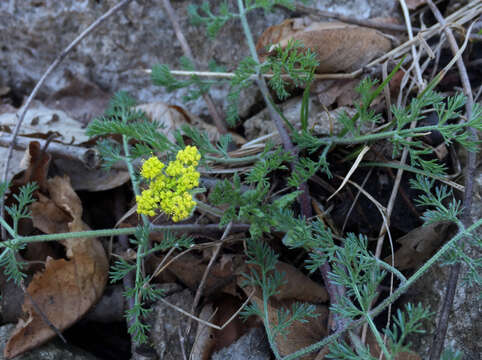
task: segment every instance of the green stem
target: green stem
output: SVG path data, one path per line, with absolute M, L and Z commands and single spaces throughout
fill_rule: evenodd
M 364 316 L 367 321 L 373 333 L 387 360 L 391 360 L 393 358 L 386 347 L 385 343 L 383 340 L 370 315 L 368 313 Z
M 60 233 L 29 236 L 20 236 L 16 239 L 21 242 L 28 243 L 50 241 L 57 241 L 66 239 L 77 238 L 82 238 L 103 237 L 123 235 L 129 235 L 134 234 L 137 228 L 135 227 L 128 227 L 130 228 L 110 229 L 94 230 L 75 232 Z M 9 241 L 0 243 L 0 247 L 4 247 Z
M 395 130 L 373 134 L 370 134 L 349 138 L 329 137 L 317 139 L 318 144 L 322 145 L 339 144 L 356 144 L 369 142 L 382 139 L 391 138 L 397 135 L 402 138 L 409 137 L 423 136 L 427 133 L 432 131 L 439 130 L 439 126 L 435 125 L 431 126 L 425 126 L 412 129 Z
M 374 258 L 379 266 L 387 270 L 392 273 L 400 279 L 402 283 L 405 283 L 407 280 L 405 276 L 397 269 L 389 264 L 377 258 Z
M 263 285 L 262 289 L 263 293 L 263 304 L 264 322 L 267 338 L 274 355 L 277 360 L 281 360 L 282 358 L 279 352 L 274 338 L 272 332 L 269 320 L 269 316 L 268 303 L 269 298 L 266 293 L 267 285 L 266 273 L 263 271 Z
M 203 202 L 196 199 L 194 199 L 196 202 L 198 208 L 210 214 L 221 218 L 222 217 L 224 213 L 219 209 L 215 207 L 209 205 Z
M 142 256 L 145 251 L 144 248 L 148 249 L 147 248 L 148 244 L 143 244 L 146 242 L 148 243 L 148 238 L 139 242 L 137 250 L 137 254 L 135 276 L 135 283 L 134 308 L 138 308 L 142 305 L 142 301 L 140 292 L 140 288 L 142 281 L 142 260 Z M 128 137 L 123 134 L 123 143 L 125 160 L 133 188 L 135 196 L 138 196 L 140 193 L 137 182 L 133 165 L 129 160 L 130 156 L 128 141 Z M 147 216 L 141 214 L 142 221 L 145 226 L 149 226 L 149 222 Z M 133 318 L 135 319 L 130 319 L 134 323 L 140 320 Z M 135 339 L 140 334 L 133 334 Z
M 367 315 L 373 318 L 379 314 L 403 294 L 432 266 L 458 241 L 469 234 L 482 225 L 482 219 L 480 219 L 468 228 L 461 231 L 449 241 L 430 259 L 420 268 L 403 284 L 390 296 L 381 302 L 377 307 L 370 311 Z M 283 360 L 293 360 L 318 349 L 332 342 L 341 336 L 345 331 L 353 329 L 362 325 L 365 321 L 365 318 L 350 322 L 347 326 L 333 334 L 316 343 L 304 348 L 284 357 Z
M 7 247 L 14 240 L 23 243 L 29 243 L 51 241 L 57 241 L 66 239 L 79 238 L 106 237 L 124 235 L 132 235 L 137 231 L 137 227 L 131 227 L 127 228 L 111 229 L 94 230 L 75 232 L 62 233 L 27 236 L 19 236 L 14 239 L 3 242 L 0 242 L 0 248 Z M 218 224 L 201 225 L 197 224 L 179 224 L 175 225 L 151 225 L 150 231 L 154 232 L 171 231 L 186 231 L 184 232 L 200 230 L 206 228 L 219 228 Z M 234 224 L 233 227 L 240 226 L 249 226 L 244 224 Z
M 205 155 L 204 158 L 211 161 L 224 164 L 235 164 L 253 162 L 258 161 L 261 157 L 258 155 L 249 156 L 238 158 L 229 157 L 227 158 L 221 158 L 213 156 L 207 155 Z
M 0 223 L 14 239 L 15 237 L 16 239 L 17 235 L 15 232 L 5 220 L 4 218 L 0 217 Z M 2 243 L 0 241 L 0 247 Z
M 128 142 L 128 139 L 126 135 L 123 135 L 122 139 L 123 139 L 124 156 L 125 156 L 124 160 L 126 164 L 133 188 L 133 191 L 135 195 L 136 196 L 140 195 L 140 193 L 138 185 L 135 174 L 135 171 L 131 161 L 129 161 L 130 154 Z
M 246 41 L 247 41 L 250 53 L 253 58 L 258 64 L 260 63 L 259 58 L 257 54 L 256 47 L 253 40 L 254 39 L 249 26 L 246 16 L 246 9 L 245 11 L 243 0 L 238 0 L 237 2 L 239 11 L 239 15 L 243 30 L 245 34 Z M 259 66 L 257 72 L 258 74 L 259 72 Z

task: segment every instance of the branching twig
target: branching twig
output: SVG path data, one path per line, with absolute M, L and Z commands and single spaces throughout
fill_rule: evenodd
M 448 318 L 453 302 L 458 279 L 461 268 L 460 262 L 451 267 L 446 292 L 441 310 L 439 323 L 435 332 L 430 354 L 430 359 L 433 360 L 439 359 L 441 355 L 448 326 Z M 475 174 L 476 164 L 476 156 L 475 152 L 468 152 L 467 164 L 467 168 L 465 176 L 465 190 L 463 203 L 462 222 L 466 228 L 472 223 L 470 216 L 472 204 L 473 183 Z M 464 92 L 467 98 L 466 103 L 466 117 L 469 121 L 472 117 L 473 101 L 473 96 L 471 86 L 463 59 L 460 56 L 456 61 Z M 438 22 L 443 26 L 451 49 L 455 56 L 459 50 L 458 45 L 452 32 L 442 15 L 432 0 L 427 0 L 427 4 L 430 8 Z M 473 140 L 477 139 L 477 134 L 474 129 L 468 128 Z
M 21 127 L 27 111 L 32 101 L 35 97 L 47 78 L 66 57 L 86 36 L 92 32 L 104 21 L 133 0 L 122 0 L 95 21 L 86 29 L 63 50 L 49 67 L 38 82 L 25 103 L 22 109 L 17 123 L 14 130 L 12 141 L 9 147 L 3 171 L 2 182 L 7 182 L 8 171 L 14 147 L 15 147 L 18 134 Z M 0 217 L 4 218 L 5 214 L 4 200 L 3 197 L 0 201 Z M 2 226 L 2 238 L 6 239 L 5 231 Z

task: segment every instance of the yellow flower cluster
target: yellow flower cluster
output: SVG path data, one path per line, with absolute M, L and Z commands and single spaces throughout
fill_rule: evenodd
M 150 187 L 142 192 L 142 194 L 136 197 L 138 213 L 153 216 L 155 215 L 155 210 L 159 208 L 176 222 L 187 218 L 195 206 L 195 202 L 192 197 L 189 191 L 198 185 L 200 175 L 196 168 L 201 157 L 199 152 L 195 146 L 188 146 L 183 150 L 179 151 L 175 160 L 170 162 L 166 167 L 158 158 L 154 156 L 145 161 L 141 170 L 141 176 L 150 181 Z

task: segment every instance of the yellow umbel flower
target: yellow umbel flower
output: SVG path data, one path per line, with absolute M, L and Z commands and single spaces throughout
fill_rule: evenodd
M 142 194 L 136 197 L 138 213 L 153 216 L 155 215 L 155 210 L 159 208 L 165 213 L 171 217 L 174 222 L 182 220 L 188 217 L 196 205 L 192 195 L 188 192 L 199 185 L 200 174 L 196 169 L 201 156 L 197 148 L 193 146 L 187 146 L 185 149 L 178 152 L 175 160 L 170 162 L 167 166 L 154 156 L 144 162 L 141 171 L 141 176 L 150 181 L 149 188 L 143 191 Z
M 165 165 L 156 157 L 154 156 L 144 162 L 142 168 L 141 172 L 141 176 L 147 179 L 153 179 L 160 174 Z

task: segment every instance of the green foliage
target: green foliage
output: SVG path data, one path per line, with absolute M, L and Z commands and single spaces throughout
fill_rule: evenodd
M 22 268 L 25 264 L 17 259 L 17 253 L 25 248 L 26 243 L 20 240 L 20 236 L 18 233 L 18 225 L 20 220 L 30 218 L 31 216 L 29 205 L 35 201 L 33 194 L 37 187 L 36 183 L 30 183 L 20 187 L 18 194 L 14 194 L 13 197 L 17 202 L 9 206 L 5 206 L 5 210 L 10 216 L 12 220 L 13 226 L 11 227 L 1 218 L 1 224 L 8 232 L 13 239 L 5 241 L 2 244 L 4 248 L 0 255 L 0 267 L 4 268 L 4 273 L 8 280 L 13 280 L 16 284 L 20 284 L 21 282 L 27 275 L 22 272 Z M 0 183 L 0 195 L 4 196 L 8 188 L 8 184 L 4 183 Z
M 277 46 L 274 50 L 274 55 L 268 57 L 268 59 L 262 64 L 260 70 L 262 74 L 271 73 L 272 75 L 268 83 L 280 99 L 285 99 L 290 95 L 286 88 L 291 82 L 300 87 L 306 86 L 310 83 L 315 70 L 319 63 L 316 58 L 316 54 L 309 49 L 304 48 L 303 44 L 299 41 L 290 40 L 285 47 Z M 283 75 L 289 75 L 289 81 L 284 79 Z
M 188 7 L 188 13 L 190 17 L 191 21 L 194 25 L 201 25 L 206 27 L 207 35 L 211 38 L 215 38 L 221 29 L 226 23 L 226 22 L 235 17 L 235 15 L 230 12 L 228 4 L 226 1 L 219 4 L 218 14 L 216 15 L 211 12 L 211 6 L 208 2 L 204 2 L 199 8 L 197 5 L 191 4 Z
M 182 130 L 183 134 L 191 139 L 197 147 L 203 158 L 208 154 L 221 156 L 219 157 L 224 158 L 229 158 L 228 149 L 229 145 L 232 141 L 231 134 L 226 134 L 221 136 L 216 144 L 212 145 L 214 144 L 209 140 L 207 133 L 199 130 L 194 127 L 186 125 L 182 125 Z
M 289 96 L 288 85 L 293 84 L 297 86 L 308 86 L 312 78 L 315 69 L 318 65 L 315 54 L 309 49 L 305 49 L 299 41 L 290 41 L 285 48 L 277 47 L 267 59 L 261 65 L 253 56 L 248 56 L 239 63 L 230 82 L 231 88 L 227 96 L 228 104 L 226 112 L 226 120 L 229 125 L 234 126 L 238 119 L 238 104 L 241 91 L 253 85 L 257 78 L 258 74 L 272 74 L 268 84 L 277 94 L 280 99 L 284 99 Z M 192 23 L 206 28 L 207 35 L 211 38 L 215 38 L 223 26 L 231 19 L 243 18 L 248 12 L 260 8 L 270 12 L 275 5 L 292 7 L 295 2 L 291 0 L 249 0 L 244 2 L 244 12 L 233 12 L 227 2 L 220 3 L 217 14 L 211 10 L 211 5 L 205 1 L 200 7 L 192 4 L 187 8 Z M 179 80 L 174 77 L 166 65 L 155 65 L 152 70 L 152 77 L 154 84 L 162 86 L 169 92 L 184 88 L 190 88 L 188 95 L 184 96 L 184 101 L 196 99 L 201 95 L 208 92 L 210 88 L 216 81 L 202 79 L 194 74 L 187 80 Z M 181 64 L 185 70 L 194 70 L 194 65 L 185 58 L 181 58 Z M 210 62 L 210 70 L 216 72 L 222 71 L 221 67 L 217 66 L 214 62 Z M 284 76 L 289 75 L 289 80 Z
M 244 221 L 250 224 L 250 233 L 253 238 L 258 238 L 264 233 L 270 232 L 271 227 L 279 224 L 279 214 L 293 202 L 299 194 L 295 191 L 281 196 L 270 201 L 269 193 L 271 185 L 269 178 L 269 174 L 275 170 L 287 170 L 287 168 L 283 163 L 290 160 L 293 157 L 279 149 L 264 155 L 252 168 L 246 176 L 244 182 L 250 187 L 242 188 L 241 179 L 236 173 L 232 181 L 226 180 L 218 182 L 212 191 L 209 198 L 212 204 L 217 205 L 223 205 L 227 206 L 223 213 L 220 223 L 226 224 L 232 221 L 236 222 L 240 221 Z
M 450 192 L 445 184 L 437 188 L 436 186 L 434 194 L 432 191 L 435 181 L 434 179 L 429 179 L 420 175 L 416 175 L 416 180 L 412 179 L 410 181 L 411 187 L 424 193 L 416 200 L 417 205 L 422 206 L 432 207 L 435 209 L 430 209 L 425 211 L 422 217 L 423 220 L 428 224 L 445 221 L 459 223 L 458 217 L 461 211 L 461 206 L 460 202 L 455 200 L 451 190 Z M 447 204 L 445 200 L 449 200 Z
M 426 332 L 423 329 L 423 321 L 429 319 L 432 315 L 428 310 L 424 308 L 420 303 L 415 306 L 409 302 L 405 307 L 405 311 L 397 310 L 396 314 L 393 318 L 391 329 L 386 329 L 385 333 L 388 337 L 389 347 L 393 355 L 395 356 L 405 351 L 409 351 L 410 343 L 405 343 L 406 338 L 410 335 L 415 334 L 422 334 Z
M 262 290 L 263 304 L 264 309 L 266 309 L 270 297 L 274 296 L 285 282 L 283 274 L 276 271 L 277 255 L 264 241 L 251 239 L 247 243 L 247 258 L 246 263 L 253 265 L 250 274 L 243 274 L 246 279 L 242 286 L 248 285 L 258 287 Z M 263 319 L 266 330 L 271 338 L 279 335 L 288 336 L 288 329 L 295 321 L 305 323 L 309 317 L 314 318 L 318 316 L 313 305 L 306 304 L 295 302 L 290 309 L 280 308 L 277 312 L 277 323 L 274 325 L 270 325 L 267 313 L 261 309 L 254 303 L 246 307 L 242 313 L 243 316 L 248 317 L 252 315 L 257 315 Z
M 439 222 L 451 222 L 456 224 L 461 229 L 465 228 L 459 219 L 462 211 L 461 203 L 455 200 L 451 190 L 450 192 L 446 185 L 437 186 L 434 191 L 432 190 L 434 186 L 435 180 L 424 177 L 420 175 L 416 175 L 416 180 L 411 179 L 411 187 L 423 193 L 416 200 L 417 205 L 429 208 L 424 213 L 422 218 L 427 224 Z M 482 266 L 482 259 L 478 258 L 473 258 L 467 254 L 467 248 L 471 246 L 476 249 L 482 248 L 482 239 L 475 234 L 471 234 L 466 237 L 465 241 L 455 244 L 448 253 L 444 256 L 443 263 L 446 265 L 452 265 L 459 262 L 463 262 L 467 268 L 463 278 L 465 285 L 472 286 L 482 284 L 482 278 L 481 274 Z

